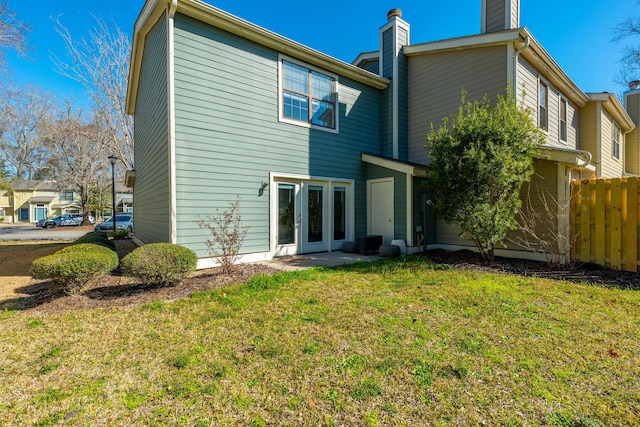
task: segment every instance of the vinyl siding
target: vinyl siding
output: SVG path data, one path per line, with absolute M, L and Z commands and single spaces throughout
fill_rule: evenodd
M 377 59 L 364 61 L 361 65 L 360 63 L 360 68 L 364 69 L 377 75 L 379 75 L 379 59 L 375 58 Z
M 486 94 L 493 98 L 497 94 L 504 94 L 507 87 L 507 46 L 470 49 L 461 51 L 427 54 L 408 57 L 408 79 L 410 90 L 408 96 L 408 143 L 408 161 L 423 164 L 427 162 L 427 153 L 423 147 L 427 142 L 427 136 L 431 129 L 431 123 L 437 130 L 441 125 L 443 119 L 458 111 L 460 105 L 462 89 L 466 90 L 468 101 L 480 99 Z
M 135 142 L 134 151 L 136 162 L 136 172 L 134 210 L 135 237 L 146 243 L 170 241 L 170 207 L 169 162 L 168 92 L 167 83 L 168 76 L 167 53 L 167 17 L 163 15 L 146 37 L 135 111 Z
M 620 159 L 613 158 L 613 132 L 614 128 L 612 118 L 603 107 L 601 118 L 601 132 L 602 136 L 601 149 L 601 159 L 602 163 L 601 176 L 609 178 L 621 177 L 623 173 L 624 147 L 624 140 L 621 131 L 620 150 Z
M 636 175 L 640 174 L 640 131 L 637 127 L 629 133 L 625 135 L 625 172 Z M 626 109 L 636 126 L 640 125 L 640 92 L 636 91 L 625 95 L 625 103 Z
M 505 0 L 486 0 L 486 33 L 501 31 L 505 29 L 505 23 L 506 7 Z
M 577 149 L 579 144 L 578 143 L 580 124 L 580 116 L 578 107 L 548 81 L 527 61 L 523 58 L 519 56 L 517 70 L 517 96 L 519 100 L 523 99 L 524 106 L 530 110 L 535 123 L 539 122 L 538 98 L 540 78 L 548 87 L 548 128 L 545 132 L 546 138 L 546 144 L 555 147 Z M 567 141 L 560 141 L 560 102 L 561 98 L 567 100 Z
M 592 155 L 592 162 L 596 164 L 600 163 L 600 155 L 597 149 L 597 102 L 590 102 L 580 110 L 580 144 L 578 148 L 584 150 L 589 151 Z
M 391 170 L 376 165 L 368 164 L 366 166 L 367 179 L 376 179 L 394 177 L 394 239 L 403 239 L 407 242 L 407 225 L 406 221 L 407 215 L 407 195 L 406 174 Z
M 241 253 L 269 251 L 269 188 L 260 196 L 258 192 L 262 182 L 268 182 L 270 172 L 348 179 L 355 179 L 355 235 L 366 233 L 366 192 L 364 168 L 360 159 L 360 152 L 380 153 L 380 92 L 367 86 L 339 77 L 339 134 L 278 122 L 278 52 L 178 14 L 175 19 L 176 160 L 178 242 L 195 250 L 200 257 L 208 255 L 204 242 L 209 236 L 194 223 L 199 216 L 214 214 L 216 208 L 223 209 L 239 196 L 243 222 L 249 229 Z
M 523 210 L 526 220 L 517 217 L 519 223 L 532 229 L 540 239 L 538 240 L 531 235 L 519 230 L 508 233 L 505 243 L 508 249 L 526 250 L 527 246 L 518 243 L 524 241 L 528 241 L 534 251 L 543 249 L 544 245 L 538 245 L 541 241 L 547 243 L 555 243 L 558 229 L 558 206 L 555 201 L 560 200 L 558 192 L 558 163 L 546 160 L 536 159 L 534 163 L 534 174 L 530 182 L 521 187 L 520 197 L 523 202 Z M 536 212 L 533 216 L 530 211 Z M 570 208 L 567 206 L 565 212 Z

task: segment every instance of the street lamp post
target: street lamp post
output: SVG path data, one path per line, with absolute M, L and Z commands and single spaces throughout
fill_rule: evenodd
M 115 176 L 114 169 L 117 159 L 116 155 L 109 155 L 108 158 L 110 162 L 111 166 L 112 178 L 112 210 L 113 226 L 114 236 L 117 230 L 116 223 L 116 209 L 115 186 Z

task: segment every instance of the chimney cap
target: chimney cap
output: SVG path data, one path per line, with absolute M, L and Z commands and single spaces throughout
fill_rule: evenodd
M 628 83 L 629 90 L 635 90 L 640 89 L 640 80 L 633 80 Z
M 394 9 L 389 10 L 387 14 L 387 20 L 389 21 L 393 18 L 395 17 L 402 18 L 402 10 L 398 8 L 394 8 Z

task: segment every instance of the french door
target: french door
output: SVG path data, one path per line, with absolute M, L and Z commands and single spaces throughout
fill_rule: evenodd
M 273 183 L 277 189 L 275 204 L 275 218 L 276 236 L 275 255 L 278 256 L 327 251 L 333 249 L 339 249 L 348 236 L 351 228 L 348 212 L 348 199 L 351 185 L 324 181 L 284 179 Z

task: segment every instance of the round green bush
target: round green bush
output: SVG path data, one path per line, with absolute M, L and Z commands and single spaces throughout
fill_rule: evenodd
M 67 294 L 79 294 L 92 282 L 108 274 L 118 266 L 118 256 L 114 251 L 101 245 L 91 244 L 79 244 L 66 247 L 51 255 L 37 259 L 32 263 L 31 274 L 36 279 L 49 279 L 55 285 L 61 287 Z
M 197 262 L 197 256 L 194 251 L 180 245 L 167 243 L 152 243 L 137 248 L 122 259 L 120 266 L 123 274 L 129 276 L 136 278 L 141 281 L 148 284 L 163 285 L 168 285 L 177 284 L 196 270 Z
M 94 231 L 86 234 L 83 236 L 75 240 L 73 244 L 91 243 L 100 244 L 103 246 L 105 246 L 115 250 L 115 245 L 108 237 L 105 233 L 99 232 Z

